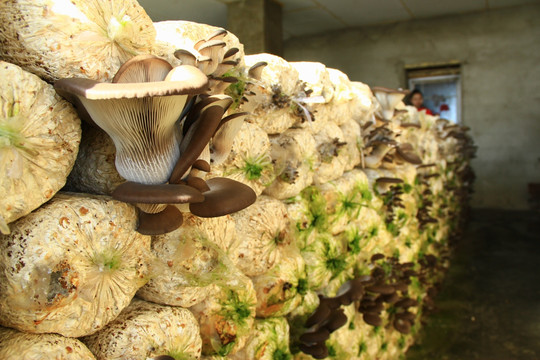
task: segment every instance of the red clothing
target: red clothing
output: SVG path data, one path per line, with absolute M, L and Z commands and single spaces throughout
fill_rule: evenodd
M 426 114 L 429 115 L 434 115 L 432 111 L 426 107 L 423 106 L 416 109 L 419 111 L 425 110 Z

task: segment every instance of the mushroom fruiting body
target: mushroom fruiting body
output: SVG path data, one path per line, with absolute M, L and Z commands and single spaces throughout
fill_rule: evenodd
M 223 95 L 204 96 L 184 110 L 187 100 L 205 91 L 208 83 L 207 76 L 193 66 L 181 65 L 174 68 L 166 61 L 151 55 L 133 57 L 121 67 L 111 83 L 100 83 L 92 80 L 79 78 L 61 79 L 54 84 L 58 92 L 83 108 L 94 121 L 111 136 L 116 148 L 116 167 L 120 175 L 129 181 L 118 186 L 113 193 L 114 198 L 136 204 L 144 211 L 140 214 L 138 231 L 144 234 L 155 235 L 172 231 L 182 224 L 182 214 L 176 207 L 166 204 L 199 203 L 190 211 L 201 216 L 220 216 L 239 210 L 255 201 L 255 195 L 249 187 L 232 180 L 215 178 L 209 184 L 197 176 L 199 172 L 209 170 L 207 161 L 201 158 L 222 120 L 223 115 L 232 102 L 230 97 Z M 190 172 L 191 167 L 198 161 L 199 165 Z M 180 119 L 182 128 L 177 125 Z
M 146 184 L 161 184 L 167 182 L 180 155 L 179 137 L 175 125 L 183 110 L 189 95 L 195 95 L 203 92 L 207 83 L 207 77 L 193 66 L 180 66 L 173 69 L 167 62 L 158 58 L 145 57 L 136 60 L 132 59 L 121 68 L 115 78 L 117 83 L 100 83 L 93 80 L 77 78 L 61 79 L 54 84 L 58 92 L 69 99 L 77 98 L 96 124 L 108 133 L 114 142 L 116 149 L 116 167 L 121 176 L 130 181 Z M 128 78 L 128 73 L 133 73 L 133 76 Z M 124 77 L 117 76 L 122 73 Z
M 382 87 L 373 87 L 372 90 L 377 99 L 381 106 L 382 110 L 382 114 L 385 120 L 391 120 L 394 114 L 395 108 L 408 92 L 408 91 L 393 89 Z

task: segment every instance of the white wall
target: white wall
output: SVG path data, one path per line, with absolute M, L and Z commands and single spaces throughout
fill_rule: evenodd
M 477 175 L 476 190 L 472 206 L 477 207 L 516 209 L 527 209 L 527 183 L 540 181 L 540 5 L 535 4 L 456 16 L 452 16 L 356 29 L 314 36 L 291 39 L 285 43 L 284 50 L 285 58 L 290 61 L 306 60 L 317 61 L 346 72 L 352 80 L 358 80 L 373 86 L 405 87 L 404 65 L 428 62 L 461 61 L 462 67 L 463 123 L 471 127 L 471 132 L 479 149 L 473 166 Z

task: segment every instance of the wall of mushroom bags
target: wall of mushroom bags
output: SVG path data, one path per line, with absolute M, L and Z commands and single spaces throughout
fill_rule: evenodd
M 0 164 L 3 174 L 0 192 L 0 359 L 273 359 L 398 359 L 414 341 L 423 312 L 432 305 L 433 285 L 439 281 L 448 263 L 449 242 L 460 234 L 474 177 L 469 162 L 476 150 L 465 128 L 403 105 L 404 92 L 350 81 L 345 73 L 314 62 L 289 62 L 270 54 L 245 55 L 240 40 L 223 29 L 182 21 L 153 23 L 135 0 L 89 1 L 23 0 L 0 3 L 0 78 Z

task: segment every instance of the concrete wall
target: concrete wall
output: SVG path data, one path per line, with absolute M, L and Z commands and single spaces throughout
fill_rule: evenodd
M 338 68 L 347 73 L 351 79 L 361 81 L 373 86 L 405 87 L 404 65 L 409 64 L 458 60 L 462 63 L 462 122 L 472 128 L 471 132 L 479 149 L 473 164 L 477 176 L 476 191 L 472 206 L 477 207 L 520 209 L 527 208 L 527 182 L 540 182 L 540 6 L 535 4 L 476 13 L 363 28 L 288 40 L 284 47 L 285 58 L 290 61 L 306 60 L 323 62 L 330 67 Z

